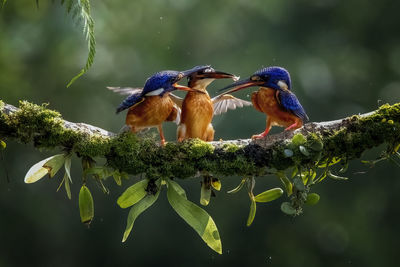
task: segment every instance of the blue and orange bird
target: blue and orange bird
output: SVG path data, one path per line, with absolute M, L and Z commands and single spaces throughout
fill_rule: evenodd
M 295 94 L 291 92 L 291 81 L 289 72 L 285 69 L 281 67 L 268 67 L 257 71 L 247 79 L 238 81 L 220 90 L 221 91 L 232 87 L 232 89 L 222 94 L 222 95 L 230 93 L 249 87 L 260 86 L 259 90 L 252 93 L 251 99 L 255 109 L 267 115 L 266 124 L 266 128 L 264 132 L 260 134 L 252 136 L 252 139 L 259 139 L 265 137 L 273 126 L 277 126 L 286 127 L 285 131 L 298 129 L 309 119 L 304 109 L 298 100 Z
M 188 87 L 197 90 L 188 92 L 183 100 L 173 95 L 171 97 L 177 105 L 181 107 L 181 119 L 177 131 L 177 136 L 178 142 L 191 138 L 198 138 L 204 141 L 213 141 L 215 132 L 211 123 L 214 115 L 218 115 L 225 112 L 229 109 L 236 109 L 236 107 L 251 106 L 251 102 L 239 99 L 229 95 L 222 95 L 211 99 L 207 91 L 207 86 L 216 79 L 230 78 L 234 80 L 239 79 L 235 75 L 215 70 L 208 65 L 192 68 L 194 69 L 198 68 L 198 71 L 195 71 L 188 75 Z
M 158 72 L 147 79 L 143 88 L 132 88 L 128 87 L 124 88 L 116 87 L 107 87 L 108 89 L 121 94 L 130 95 L 117 107 L 116 114 L 126 109 L 129 109 L 126 118 L 126 124 L 132 132 L 136 133 L 144 129 L 157 126 L 160 136 L 162 146 L 165 144 L 165 139 L 162 128 L 162 123 L 165 121 L 174 121 L 179 119 L 179 109 L 169 96 L 169 92 L 176 90 L 193 91 L 197 90 L 177 84 L 181 79 L 188 76 L 194 71 L 199 71 L 197 69 L 179 72 L 177 71 L 169 70 Z

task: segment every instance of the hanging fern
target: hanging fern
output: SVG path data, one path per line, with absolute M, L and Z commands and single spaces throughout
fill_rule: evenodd
M 87 72 L 92 65 L 93 64 L 96 51 L 95 46 L 96 44 L 94 32 L 94 21 L 91 15 L 90 6 L 90 0 L 61 0 L 61 4 L 65 6 L 67 13 L 72 15 L 73 19 L 82 20 L 83 22 L 83 31 L 88 41 L 88 47 L 89 51 L 86 63 L 83 69 L 75 76 L 71 80 L 67 85 L 68 88 L 74 81 Z

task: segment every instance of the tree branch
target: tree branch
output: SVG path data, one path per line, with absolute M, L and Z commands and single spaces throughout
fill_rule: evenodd
M 293 132 L 284 132 L 258 140 L 241 139 L 206 143 L 199 140 L 191 140 L 179 144 L 172 142 L 161 148 L 156 141 L 148 138 L 139 138 L 132 133 L 115 134 L 97 127 L 82 123 L 76 123 L 65 121 L 58 112 L 47 109 L 45 105 L 39 106 L 28 102 L 22 101 L 19 108 L 0 102 L 0 137 L 13 139 L 24 143 L 33 142 L 35 147 L 54 148 L 58 147 L 75 153 L 79 156 L 92 157 L 103 157 L 107 159 L 107 166 L 132 174 L 146 174 L 149 178 L 165 177 L 186 178 L 196 176 L 199 172 L 217 175 L 233 175 L 256 176 L 268 174 L 271 169 L 282 170 L 296 166 L 314 166 L 318 162 L 322 162 L 335 157 L 349 160 L 360 157 L 364 151 L 382 144 L 388 144 L 388 151 L 394 151 L 395 146 L 400 143 L 400 103 L 393 105 L 383 105 L 378 110 L 362 115 L 356 115 L 339 120 L 307 124 L 303 127 Z

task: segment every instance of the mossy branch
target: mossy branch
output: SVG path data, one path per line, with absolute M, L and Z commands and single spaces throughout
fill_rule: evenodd
M 318 162 L 322 162 L 336 157 L 347 161 L 355 158 L 359 158 L 364 151 L 383 144 L 388 144 L 388 151 L 393 150 L 400 142 L 400 103 L 392 105 L 383 105 L 378 110 L 362 115 L 356 115 L 339 120 L 327 122 L 309 123 L 302 128 L 295 131 L 272 135 L 260 140 L 236 140 L 212 142 L 208 143 L 197 140 L 192 140 L 181 143 L 169 142 L 165 147 L 161 147 L 154 140 L 146 138 L 142 139 L 131 133 L 125 133 L 118 135 L 90 125 L 65 121 L 59 112 L 47 109 L 46 105 L 36 105 L 22 100 L 18 108 L 0 101 L 0 139 L 8 138 L 25 143 L 33 142 L 35 147 L 52 149 L 57 148 L 65 149 L 78 155 L 92 158 L 99 157 L 105 157 L 109 167 L 135 175 L 144 173 L 149 178 L 186 178 L 195 176 L 199 173 L 226 176 L 230 175 L 253 176 L 259 176 L 267 174 L 275 170 L 284 170 L 290 167 L 299 166 L 313 166 Z

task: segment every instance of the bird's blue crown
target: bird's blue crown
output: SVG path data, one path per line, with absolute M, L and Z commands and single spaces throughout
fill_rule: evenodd
M 172 85 L 176 82 L 180 80 L 181 76 L 180 77 L 181 72 L 177 71 L 170 70 L 166 70 L 166 71 L 157 72 L 146 80 L 143 90 L 143 95 L 152 91 L 162 88 L 166 91 L 174 90 L 173 89 Z
M 268 67 L 261 69 L 254 73 L 251 77 L 251 79 L 255 79 L 257 77 L 261 78 L 261 80 L 265 81 L 265 85 L 264 86 L 272 88 L 277 90 L 281 89 L 279 85 L 278 84 L 279 81 L 283 81 L 287 84 L 289 91 L 291 88 L 291 81 L 289 72 L 285 69 L 281 67 L 271 66 L 273 67 Z

